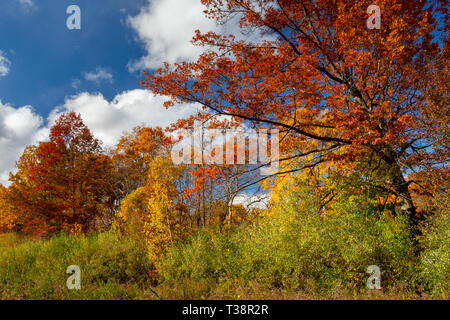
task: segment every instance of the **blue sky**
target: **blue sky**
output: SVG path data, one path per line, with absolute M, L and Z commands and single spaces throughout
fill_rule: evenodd
M 103 141 L 106 148 L 113 147 L 123 133 L 138 125 L 165 126 L 194 112 L 197 106 L 187 105 L 175 110 L 166 110 L 162 105 L 165 98 L 155 97 L 138 85 L 143 69 L 154 69 L 162 65 L 164 61 L 171 63 L 178 61 L 193 60 L 199 55 L 201 49 L 193 47 L 190 41 L 196 29 L 206 32 L 210 30 L 217 31 L 219 27 L 202 15 L 203 7 L 198 0 L 0 0 L 0 183 L 7 186 L 9 173 L 26 146 L 45 140 L 48 136 L 49 129 L 58 115 L 66 111 L 74 111 L 80 114 L 95 136 Z M 81 30 L 69 30 L 65 24 L 69 16 L 66 12 L 69 5 L 78 5 L 81 11 Z
M 140 76 L 138 72 L 128 72 L 127 65 L 131 59 L 137 59 L 146 53 L 140 43 L 135 41 L 136 33 L 127 23 L 127 17 L 137 15 L 146 1 L 142 0 L 76 0 L 40 0 L 31 6 L 16 0 L 1 0 L 0 5 L 0 47 L 12 64 L 7 79 L 0 80 L 0 96 L 2 100 L 18 106 L 31 104 L 39 114 L 46 115 L 57 105 L 63 103 L 66 96 L 85 91 L 100 91 L 107 99 L 111 99 L 119 92 L 136 88 Z M 66 12 L 67 7 L 76 2 L 81 9 L 82 30 L 67 30 L 66 20 L 69 16 Z M 113 81 L 88 81 L 83 78 L 84 73 L 95 72 L 98 68 L 102 68 L 113 76 Z

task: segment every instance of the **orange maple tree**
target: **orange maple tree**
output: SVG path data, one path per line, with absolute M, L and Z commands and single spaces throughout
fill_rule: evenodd
M 193 43 L 206 49 L 196 61 L 176 63 L 151 72 L 144 72 L 145 77 L 141 84 L 156 94 L 169 97 L 166 108 L 179 103 L 193 102 L 201 104 L 210 115 L 225 115 L 257 127 L 277 127 L 283 137 L 281 151 L 287 158 L 307 156 L 308 161 L 294 170 L 329 161 L 338 162 L 343 170 L 352 171 L 356 165 L 368 168 L 373 172 L 383 168 L 376 186 L 396 196 L 398 208 L 410 217 L 412 223 L 417 224 L 416 208 L 410 195 L 408 174 L 435 154 L 435 139 L 421 121 L 431 106 L 426 94 L 432 84 L 427 77 L 432 73 L 433 63 L 442 53 L 443 44 L 448 42 L 446 1 L 404 0 L 364 1 L 344 0 L 203 0 L 206 16 L 223 24 L 237 16 L 240 18 L 240 28 L 245 35 L 224 35 L 212 32 L 204 33 L 196 32 Z M 382 21 L 381 29 L 370 29 L 365 25 L 368 18 L 367 8 L 372 4 L 380 6 Z M 448 161 L 448 152 L 440 156 L 439 161 Z

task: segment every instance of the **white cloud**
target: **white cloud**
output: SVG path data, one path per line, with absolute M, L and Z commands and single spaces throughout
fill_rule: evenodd
M 72 88 L 77 89 L 78 89 L 81 83 L 81 80 L 77 78 L 76 78 L 72 80 L 71 84 Z
M 4 55 L 4 52 L 0 50 L 0 77 L 6 76 L 9 72 L 11 63 L 10 62 Z
M 18 0 L 20 4 L 24 5 L 33 6 L 34 6 L 34 4 L 32 0 Z
M 15 162 L 18 160 L 23 151 L 26 146 L 33 144 L 40 140 L 44 139 L 48 132 L 46 128 L 42 127 L 43 123 L 43 119 L 38 115 L 33 112 L 31 106 L 24 106 L 19 108 L 15 108 L 7 104 L 3 104 L 0 100 L 0 183 L 7 184 L 7 180 L 9 176 L 9 172 L 13 170 Z
M 97 69 L 93 72 L 84 73 L 84 78 L 89 81 L 98 82 L 96 83 L 103 81 L 103 80 L 111 82 L 113 81 L 113 76 L 111 73 L 104 69 L 100 68 L 95 68 Z
M 24 9 L 29 10 L 36 9 L 36 6 L 34 2 L 32 1 L 34 0 L 17 0 L 21 5 Z
M 233 34 L 237 40 L 244 40 L 253 42 L 257 42 L 262 39 L 270 40 L 274 40 L 275 37 L 267 34 L 263 36 L 257 33 L 243 33 L 239 26 L 240 15 L 237 14 L 225 23 L 219 24 L 213 19 L 206 18 L 204 14 L 205 7 L 200 0 L 149 0 L 147 4 L 142 8 L 139 14 L 133 17 L 128 16 L 128 22 L 137 34 L 138 39 L 143 45 L 147 52 L 147 55 L 136 61 L 130 61 L 128 67 L 131 72 L 144 69 L 155 69 L 162 66 L 164 62 L 171 63 L 185 61 L 194 61 L 206 49 L 202 47 L 194 46 L 191 42 L 196 30 L 200 30 L 201 34 L 210 31 L 224 35 Z
M 137 16 L 128 18 L 131 27 L 136 31 L 140 41 L 143 43 L 148 54 L 140 60 L 129 63 L 129 69 L 133 71 L 146 68 L 157 68 L 165 61 L 170 63 L 194 59 L 202 52 L 201 48 L 193 46 L 190 42 L 194 35 L 194 31 L 198 29 L 203 32 L 211 31 L 217 31 L 219 27 L 214 20 L 208 19 L 204 16 L 203 12 L 205 9 L 200 0 L 153 0 L 148 3 Z
M 95 137 L 103 141 L 106 148 L 113 147 L 118 141 L 124 131 L 129 131 L 134 127 L 140 125 L 164 127 L 177 120 L 188 116 L 198 110 L 194 104 L 180 106 L 177 110 L 163 108 L 163 98 L 153 96 L 148 90 L 137 89 L 120 93 L 111 101 L 106 100 L 102 94 L 82 93 L 66 99 L 65 104 L 54 109 L 48 117 L 46 125 L 40 116 L 33 112 L 31 106 L 26 106 L 15 108 L 7 104 L 0 104 L 0 184 L 8 185 L 9 172 L 14 170 L 15 163 L 23 152 L 25 147 L 48 139 L 49 129 L 57 118 L 62 112 L 73 111 L 80 114 L 84 122 L 89 128 Z
M 242 204 L 245 208 L 249 209 L 254 208 L 265 209 L 269 206 L 270 200 L 270 194 L 266 193 L 267 194 L 260 194 L 250 195 L 245 193 L 241 193 L 234 198 L 233 204 Z
M 72 111 L 80 113 L 85 124 L 89 127 L 96 137 L 103 141 L 105 147 L 111 147 L 116 144 L 124 131 L 129 131 L 134 127 L 143 124 L 149 126 L 159 126 L 164 127 L 177 120 L 186 117 L 195 112 L 196 108 L 193 104 L 182 106 L 176 109 L 167 109 L 163 107 L 164 98 L 156 97 L 147 90 L 138 89 L 124 92 L 118 95 L 111 101 L 107 101 L 101 93 L 96 94 L 82 93 L 67 99 L 64 105 L 57 108 L 49 115 L 49 123 L 53 123 L 61 112 Z

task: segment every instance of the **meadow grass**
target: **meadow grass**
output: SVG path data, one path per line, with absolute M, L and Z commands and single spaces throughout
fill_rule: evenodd
M 139 298 L 149 285 L 149 272 L 151 266 L 147 258 L 146 250 L 141 242 L 131 239 L 118 237 L 110 232 L 105 233 L 86 236 L 74 236 L 61 234 L 48 239 L 21 241 L 13 246 L 5 247 L 5 243 L 12 242 L 6 238 L 16 238 L 17 236 L 10 234 L 3 236 L 0 258 L 0 299 L 126 299 Z M 68 290 L 66 282 L 70 275 L 65 273 L 69 265 L 78 265 L 81 270 L 81 290 Z
M 0 299 L 448 299 L 450 262 L 449 214 L 437 215 L 424 226 L 424 235 L 420 240 L 420 255 L 414 255 L 414 242 L 409 234 L 406 219 L 387 215 L 379 217 L 359 212 L 326 218 L 297 211 L 287 205 L 274 215 L 262 218 L 254 223 L 233 228 L 225 232 L 203 231 L 173 245 L 155 266 L 150 261 L 145 242 L 135 236 L 119 235 L 111 231 L 83 236 L 60 234 L 48 239 L 31 239 L 12 233 L 0 234 Z M 368 290 L 366 268 L 375 263 L 382 271 L 382 290 Z M 69 290 L 65 284 L 69 276 L 65 271 L 69 265 L 78 265 L 81 270 L 81 290 Z

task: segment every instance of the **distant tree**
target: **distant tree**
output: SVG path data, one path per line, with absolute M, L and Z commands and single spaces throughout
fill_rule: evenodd
M 0 232 L 10 231 L 11 230 L 15 230 L 18 222 L 18 215 L 17 210 L 9 200 L 9 190 L 2 185 L 0 185 Z
M 17 173 L 10 175 L 9 199 L 18 209 L 23 231 L 35 230 L 42 231 L 46 229 L 54 231 L 73 230 L 86 232 L 95 228 L 103 216 L 110 213 L 114 200 L 111 196 L 112 192 L 107 182 L 107 178 L 112 171 L 112 163 L 109 157 L 103 154 L 100 142 L 94 138 L 90 131 L 84 124 L 80 116 L 72 112 L 61 114 L 51 129 L 49 142 L 41 142 L 36 146 L 28 147 L 17 163 Z
M 131 132 L 127 132 L 123 134 L 111 155 L 112 157 L 115 169 L 116 186 L 115 191 L 120 200 L 135 190 L 145 185 L 148 174 L 148 163 L 157 156 L 161 156 L 168 155 L 171 141 L 169 137 L 164 132 L 160 127 L 153 128 L 149 127 L 137 126 Z

